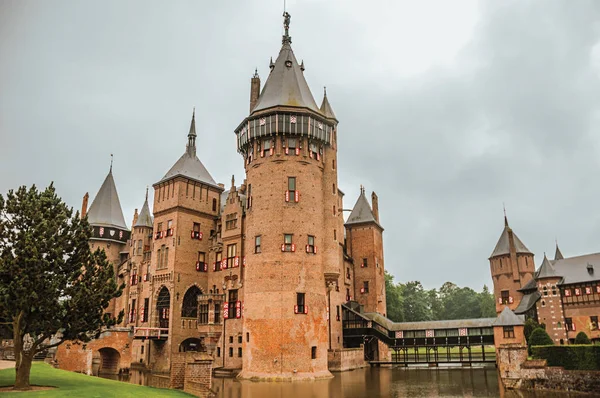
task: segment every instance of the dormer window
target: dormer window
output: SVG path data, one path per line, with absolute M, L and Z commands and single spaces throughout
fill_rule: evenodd
M 292 61 L 290 60 L 286 60 L 285 62 L 285 66 L 289 68 L 292 67 Z

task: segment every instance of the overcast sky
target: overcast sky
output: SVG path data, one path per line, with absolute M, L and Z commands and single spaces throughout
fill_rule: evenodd
M 420 280 L 428 289 L 448 281 L 478 289 L 491 282 L 488 259 L 503 228 L 502 207 L 505 202 L 510 224 L 540 265 L 545 251 L 553 255 L 556 237 L 565 257 L 600 251 L 600 1 L 344 1 L 288 0 L 294 53 L 306 66 L 305 75 L 317 103 L 321 102 L 323 85 L 339 120 L 339 186 L 346 194 L 344 208 L 353 207 L 361 184 L 379 194 L 381 223 L 384 227 L 385 265 L 398 281 Z M 236 151 L 234 129 L 248 113 L 250 78 L 256 66 L 265 84 L 270 56 L 276 57 L 281 44 L 283 1 L 48 1 L 0 0 L 0 194 L 23 184 L 45 187 L 53 180 L 64 201 L 79 209 L 85 191 L 94 197 L 108 171 L 111 153 L 115 155 L 113 172 L 127 223 L 143 202 L 145 187 L 158 181 L 183 153 L 193 105 L 197 111 L 198 155 L 215 179 L 228 185 L 232 174 L 243 181 L 243 163 Z

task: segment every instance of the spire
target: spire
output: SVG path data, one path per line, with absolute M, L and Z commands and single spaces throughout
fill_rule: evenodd
M 545 253 L 544 254 L 544 258 L 542 263 L 536 274 L 536 279 L 551 277 L 555 277 L 557 276 L 556 271 L 554 267 L 550 262 L 547 257 Z
M 506 209 L 503 203 L 504 218 L 505 226 L 505 227 L 509 227 L 509 226 L 506 213 Z
M 511 253 L 511 240 L 514 247 L 515 253 L 526 254 L 532 254 L 529 250 L 523 243 L 509 226 L 506 215 L 504 219 L 505 224 L 504 228 L 493 252 L 490 257 L 490 258 L 502 255 L 507 255 Z
M 195 142 L 197 135 L 196 136 L 195 121 L 195 106 L 193 109 L 193 114 L 189 131 L 188 136 L 187 152 L 192 156 L 196 156 L 196 147 Z
M 564 257 L 559 248 L 557 241 L 556 242 L 556 247 L 554 259 L 556 262 L 556 260 L 560 260 L 564 259 Z
M 373 223 L 381 228 L 370 206 L 365 194 L 365 188 L 361 184 L 360 189 L 360 194 L 358 199 L 352 211 L 345 224 L 346 225 L 358 224 L 365 223 Z
M 127 230 L 121 206 L 112 173 L 112 164 L 109 172 L 104 181 L 92 203 L 87 213 L 89 223 L 94 226 L 114 227 Z
M 328 100 L 326 89 L 326 87 L 324 87 L 324 95 L 322 103 L 320 107 L 320 110 L 323 115 L 328 118 L 337 120 L 334 112 Z
M 138 216 L 134 227 L 144 227 L 153 228 L 153 219 L 151 213 L 149 209 L 148 198 L 148 188 L 146 188 L 146 192 L 145 201 Z

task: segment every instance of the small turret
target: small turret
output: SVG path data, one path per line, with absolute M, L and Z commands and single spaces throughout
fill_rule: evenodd
M 250 111 L 251 113 L 254 107 L 255 107 L 259 97 L 260 93 L 260 89 L 261 81 L 256 68 L 253 77 L 252 75 L 251 82 L 250 103 Z

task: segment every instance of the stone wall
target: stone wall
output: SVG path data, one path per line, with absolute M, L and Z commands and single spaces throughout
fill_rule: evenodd
M 328 350 L 328 366 L 330 371 L 347 371 L 368 366 L 368 364 L 364 358 L 364 349 L 362 346 L 359 348 L 349 348 L 337 350 Z
M 200 397 L 208 397 L 212 396 L 210 389 L 212 385 L 212 374 L 213 358 L 209 355 L 202 353 L 186 353 L 185 360 L 185 371 L 184 384 L 183 388 L 185 392 Z
M 560 367 L 546 367 L 546 360 L 536 360 L 532 361 L 527 361 L 523 364 L 521 374 L 522 379 L 519 388 L 524 389 L 563 391 L 572 391 L 588 393 L 597 393 L 600 389 L 600 371 L 579 371 L 565 370 Z

